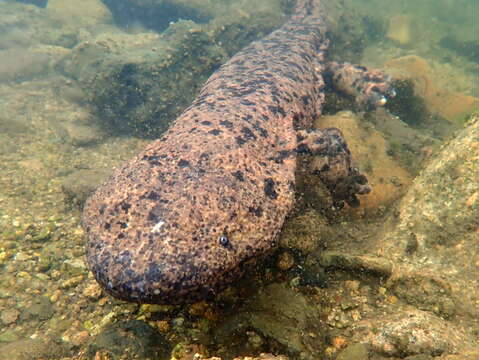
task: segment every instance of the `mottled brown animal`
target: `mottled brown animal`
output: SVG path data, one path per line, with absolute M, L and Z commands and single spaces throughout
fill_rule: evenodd
M 113 296 L 133 302 L 175 304 L 196 301 L 215 293 L 242 275 L 250 261 L 262 257 L 273 248 L 286 216 L 293 207 L 297 154 L 310 154 L 324 157 L 324 167 L 316 171 L 331 192 L 336 204 L 357 204 L 356 195 L 369 191 L 365 178 L 352 165 L 350 153 L 338 129 L 311 130 L 312 120 L 320 114 L 324 99 L 323 75 L 327 73 L 346 92 L 362 90 L 361 103 L 380 104 L 389 88 L 382 76 L 351 65 L 327 64 L 325 58 L 327 43 L 320 1 L 308 0 L 299 2 L 295 13 L 285 25 L 260 41 L 255 42 L 233 57 L 211 76 L 192 105 L 176 120 L 164 135 L 119 169 L 88 199 L 84 210 L 83 223 L 88 236 L 87 251 L 88 264 L 99 283 Z

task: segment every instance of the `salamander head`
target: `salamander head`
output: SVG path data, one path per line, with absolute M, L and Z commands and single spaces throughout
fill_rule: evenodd
M 240 276 L 243 271 L 244 263 L 269 249 L 272 235 L 258 229 L 267 229 L 253 210 L 244 202 L 245 196 L 230 177 L 204 175 L 200 181 L 189 176 L 179 179 L 176 173 L 176 178 L 182 186 L 165 186 L 169 181 L 163 181 L 160 187 L 153 180 L 124 184 L 115 183 L 114 178 L 104 185 L 90 198 L 85 207 L 83 222 L 89 237 L 87 248 L 88 263 L 98 282 L 112 295 L 123 300 L 144 303 L 178 304 L 196 301 L 210 296 Z

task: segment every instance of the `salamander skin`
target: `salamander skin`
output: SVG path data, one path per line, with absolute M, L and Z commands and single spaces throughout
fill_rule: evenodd
M 332 78 L 346 88 L 351 84 L 356 90 L 370 92 L 373 100 L 389 87 L 379 75 L 373 82 L 377 83 L 372 91 L 369 81 L 363 82 L 357 76 L 349 82 L 344 77 L 350 67 L 356 75 L 365 69 L 349 65 L 328 67 L 324 57 L 327 43 L 320 1 L 300 1 L 292 18 L 282 27 L 263 39 L 252 44 L 233 57 L 211 76 L 197 97 L 162 137 L 149 145 L 144 151 L 117 170 L 87 201 L 84 209 L 83 222 L 88 238 L 86 253 L 88 264 L 96 279 L 106 291 L 117 298 L 140 303 L 178 304 L 192 302 L 209 297 L 240 277 L 256 259 L 261 258 L 273 248 L 286 216 L 294 204 L 295 175 L 298 154 L 310 154 L 324 157 L 324 167 L 315 171 L 328 187 L 336 203 L 357 204 L 356 194 L 368 192 L 367 180 L 352 165 L 350 152 L 338 129 L 311 130 L 312 120 L 320 114 L 324 98 L 323 74 L 333 70 Z

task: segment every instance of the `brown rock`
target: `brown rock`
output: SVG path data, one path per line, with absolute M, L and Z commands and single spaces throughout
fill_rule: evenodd
M 1 321 L 4 325 L 8 325 L 13 323 L 16 322 L 20 314 L 18 310 L 14 309 L 6 309 L 1 312 L 0 317 Z
M 415 86 L 416 94 L 425 100 L 428 110 L 432 113 L 436 113 L 450 121 L 462 120 L 468 114 L 479 108 L 479 98 L 448 90 L 448 85 L 444 80 L 440 82 L 440 76 L 425 59 L 415 55 L 410 55 L 388 61 L 385 65 L 389 72 L 399 79 L 407 79 L 412 80 Z

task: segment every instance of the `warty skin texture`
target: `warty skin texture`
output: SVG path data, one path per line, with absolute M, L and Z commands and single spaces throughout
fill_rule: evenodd
M 87 200 L 82 221 L 88 237 L 86 252 L 88 264 L 96 279 L 108 293 L 118 298 L 134 302 L 176 304 L 192 302 L 209 297 L 240 277 L 256 259 L 261 258 L 273 248 L 286 216 L 293 206 L 295 197 L 294 188 L 298 154 L 311 154 L 325 157 L 325 166 L 317 171 L 330 190 L 337 203 L 347 202 L 354 205 L 357 201 L 355 194 L 368 192 L 366 179 L 353 167 L 349 151 L 338 129 L 329 129 L 322 131 L 310 129 L 313 119 L 319 115 L 324 101 L 324 82 L 321 74 L 328 72 L 324 53 L 327 46 L 322 10 L 319 1 L 299 1 L 295 14 L 285 25 L 265 38 L 252 44 L 233 57 L 211 76 L 196 99 L 171 126 L 165 134 L 120 168 Z

